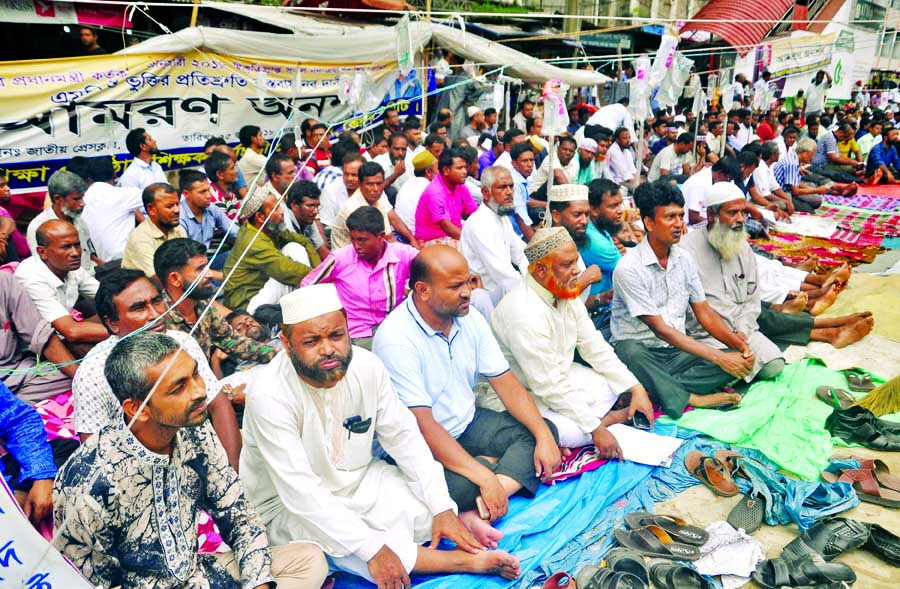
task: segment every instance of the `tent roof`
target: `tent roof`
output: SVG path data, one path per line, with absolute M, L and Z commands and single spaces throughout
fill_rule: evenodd
M 298 15 L 288 9 L 253 5 L 223 4 L 215 8 L 247 17 L 291 31 L 292 35 L 200 27 L 183 29 L 172 34 L 155 37 L 119 53 L 180 52 L 202 47 L 215 52 L 253 57 L 326 63 L 362 63 L 392 61 L 396 59 L 396 28 L 379 25 L 341 24 L 333 21 Z M 504 74 L 529 82 L 542 83 L 549 79 L 560 79 L 574 88 L 605 83 L 609 78 L 597 72 L 559 68 L 505 46 L 461 30 L 424 20 L 412 20 L 410 26 L 413 47 L 420 50 L 432 41 L 450 50 L 456 55 L 480 64 L 505 65 Z

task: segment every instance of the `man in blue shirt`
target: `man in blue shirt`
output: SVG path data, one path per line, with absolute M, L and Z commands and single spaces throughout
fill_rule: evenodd
M 515 209 L 513 226 L 517 233 L 523 236 L 526 242 L 530 240 L 533 234 L 533 230 L 530 225 L 531 221 L 527 207 L 528 197 L 528 178 L 532 175 L 535 165 L 535 152 L 529 143 L 520 143 L 513 146 L 510 152 L 513 179 L 514 183 L 514 203 Z
M 900 176 L 900 161 L 896 148 L 900 140 L 900 129 L 885 126 L 882 131 L 882 141 L 874 146 L 868 155 L 866 170 L 866 184 L 886 183 L 895 184 Z
M 843 123 L 833 132 L 827 132 L 817 143 L 817 149 L 808 171 L 841 183 L 852 183 L 860 179 L 856 175 L 856 171 L 864 165 L 860 162 L 840 155 L 838 148 L 838 142 L 848 141 L 853 137 L 853 131 L 849 124 Z
M 460 519 L 484 546 L 495 549 L 502 534 L 480 518 L 478 510 L 491 522 L 503 517 L 508 510 L 508 497 L 519 492 L 534 494 L 543 478 L 549 477 L 561 461 L 555 426 L 542 418 L 533 400 L 510 368 L 486 320 L 477 310 L 470 308 L 472 277 L 465 259 L 455 248 L 437 245 L 424 248 L 410 265 L 410 296 L 387 317 L 374 335 L 373 350 L 385 365 L 400 399 L 410 408 L 435 459 L 443 465 L 450 496 L 458 505 Z M 476 406 L 474 387 L 479 377 L 485 377 L 507 410 L 498 412 Z
M 238 225 L 228 218 L 224 210 L 220 207 L 212 206 L 210 184 L 205 174 L 199 171 L 191 169 L 185 169 L 179 175 L 179 188 L 181 192 L 180 207 L 180 223 L 190 239 L 202 243 L 208 250 L 217 230 L 223 233 L 232 240 L 237 236 Z M 228 254 L 228 249 L 224 248 L 213 261 L 212 268 L 220 271 L 223 266 Z
M 618 185 L 609 179 L 595 179 L 588 186 L 588 196 L 591 220 L 586 230 L 587 242 L 578 249 L 586 266 L 597 265 L 602 273 L 602 279 L 591 286 L 588 309 L 596 327 L 607 341 L 610 339 L 610 322 L 612 294 L 612 275 L 621 255 L 612 238 L 621 230 L 624 224 L 624 212 L 623 199 Z

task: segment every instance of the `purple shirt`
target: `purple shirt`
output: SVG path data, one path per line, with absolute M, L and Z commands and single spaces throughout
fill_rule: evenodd
M 334 283 L 347 315 L 349 332 L 351 339 L 373 336 L 373 328 L 381 324 L 387 316 L 405 298 L 410 264 L 419 251 L 411 246 L 387 241 L 385 251 L 374 267 L 360 260 L 352 246 L 347 246 L 334 251 L 302 280 L 301 286 L 323 283 Z
M 452 190 L 445 184 L 442 175 L 438 174 L 425 189 L 419 201 L 416 211 L 415 238 L 421 242 L 448 237 L 438 223 L 442 220 L 448 219 L 455 225 L 461 228 L 463 213 L 467 216 L 471 214 L 477 209 L 477 205 L 465 184 L 458 185 Z
M 11 241 L 16 249 L 19 259 L 22 260 L 30 256 L 31 253 L 26 239 L 17 228 L 11 234 Z M 15 219 L 4 207 L 0 206 L 0 216 Z

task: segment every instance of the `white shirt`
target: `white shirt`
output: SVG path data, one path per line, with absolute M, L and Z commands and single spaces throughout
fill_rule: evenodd
M 605 380 L 617 396 L 639 383 L 619 359 L 592 322 L 581 299 L 559 300 L 528 275 L 501 300 L 492 314 L 491 325 L 512 370 L 533 396 L 540 410 L 550 409 L 574 421 L 584 433 L 589 433 L 596 429 L 615 401 L 615 397 L 604 402 L 598 395 Z M 502 412 L 503 405 L 492 389 L 488 391 L 479 390 L 479 405 Z M 576 380 L 571 373 L 576 349 L 591 368 L 581 367 L 586 374 Z
M 616 103 L 602 107 L 593 114 L 588 120 L 585 126 L 592 125 L 600 125 L 612 131 L 614 131 L 620 127 L 628 129 L 632 137 L 635 137 L 634 123 L 630 113 L 624 105 Z M 584 125 L 575 134 L 576 141 L 580 142 L 584 137 Z
M 98 257 L 105 261 L 121 259 L 129 236 L 136 226 L 134 212 L 142 208 L 142 191 L 132 187 L 127 188 L 115 187 L 106 182 L 94 182 L 84 194 L 85 207 L 82 216 L 89 230 Z
M 348 200 L 349 196 L 343 181 L 329 183 L 321 192 L 320 198 L 319 219 L 325 226 L 333 226 L 340 210 L 344 203 Z
M 363 206 L 368 206 L 368 204 L 358 189 L 342 206 L 337 215 L 331 233 L 331 241 L 332 249 L 338 249 L 346 246 L 351 245 L 349 231 L 346 226 L 346 220 L 352 212 Z M 386 195 L 383 192 L 381 196 L 374 206 L 383 214 L 385 226 L 384 230 L 387 235 L 391 234 L 392 230 L 388 215 L 392 208 Z
M 153 160 L 149 164 L 140 159 L 135 158 L 118 180 L 118 186 L 125 188 L 136 188 L 142 191 L 148 186 L 154 183 L 164 183 L 168 181 L 166 176 L 159 163 Z
M 74 412 L 73 416 L 75 431 L 81 433 L 94 434 L 117 419 L 122 419 L 123 414 L 120 403 L 112 391 L 104 374 L 105 362 L 119 338 L 113 335 L 95 346 L 82 361 L 78 368 L 72 383 Z M 204 354 L 198 343 L 189 334 L 174 330 L 169 330 L 164 333 L 172 338 L 196 361 L 199 374 L 205 383 L 207 402 L 212 402 L 218 394 L 220 389 L 219 382 L 211 370 Z
M 416 210 L 421 196 L 426 187 L 430 184 L 430 181 L 423 177 L 414 177 L 399 188 L 395 201 L 395 211 L 414 235 L 415 231 L 415 218 Z
M 737 131 L 737 137 L 742 147 L 751 142 L 754 134 L 752 126 L 745 126 L 739 123 Z
M 772 194 L 777 189 L 781 188 L 779 184 L 775 178 L 774 173 L 770 167 L 761 158 L 757 168 L 752 175 L 757 189 L 760 195 L 764 197 Z
M 823 110 L 827 91 L 831 87 L 826 78 L 820 84 L 816 84 L 814 78 L 811 82 L 806 91 L 806 113 L 817 113 Z
M 81 268 L 68 272 L 62 280 L 35 254 L 21 262 L 14 273 L 15 277 L 29 295 L 43 318 L 50 323 L 68 315 L 80 295 L 93 300 L 100 284 L 93 276 Z
M 627 148 L 623 151 L 615 140 L 608 150 L 607 159 L 608 165 L 613 179 L 616 183 L 623 184 L 633 180 L 637 170 L 635 163 L 635 155 L 631 148 Z
M 395 179 L 392 186 L 398 190 L 408 181 L 414 178 L 414 167 L 412 161 L 412 156 L 407 152 L 405 159 L 406 169 L 403 175 Z M 371 160 L 377 163 L 383 167 L 385 179 L 393 173 L 394 169 L 394 165 L 391 160 L 389 151 Z
M 356 556 L 366 563 L 386 544 L 422 534 L 408 529 L 416 514 L 426 509 L 433 516 L 456 507 L 447 490 L 442 467 L 434 460 L 411 412 L 401 403 L 381 362 L 371 353 L 356 346 L 346 376 L 330 389 L 316 389 L 299 379 L 287 354 L 283 351 L 258 371 L 258 377 L 248 385 L 243 425 L 244 442 L 240 462 L 240 475 L 249 501 L 264 522 L 271 542 L 276 546 L 300 539 L 320 545 L 332 557 Z M 372 447 L 375 434 L 382 448 L 398 463 L 396 467 L 374 457 Z M 365 432 L 352 433 L 343 425 L 350 417 L 371 422 Z M 425 536 L 414 539 L 422 542 L 430 535 L 431 520 L 427 518 Z
M 256 180 L 256 186 L 263 186 L 266 182 L 266 174 L 264 170 L 267 160 L 266 156 L 247 147 L 242 157 L 238 160 L 237 165 L 243 175 L 246 182 L 250 185 Z
M 678 175 L 683 174 L 683 165 L 689 161 L 690 153 L 679 155 L 675 152 L 675 143 L 664 148 L 654 159 L 647 177 L 647 180 L 651 182 L 661 178 L 660 170 L 665 169 L 671 175 Z
M 510 152 L 504 151 L 494 162 L 493 166 L 499 166 L 504 168 L 512 172 L 512 162 Z
M 525 242 L 514 232 L 510 215 L 500 216 L 487 206 L 483 204 L 463 223 L 459 245 L 459 249 L 468 262 L 470 271 L 480 275 L 485 289 L 492 294 L 492 299 L 496 302 L 515 285 L 519 283 L 527 271 L 528 263 L 524 253 Z
M 705 167 L 692 176 L 682 185 L 681 190 L 685 200 L 685 208 L 700 213 L 701 222 L 696 224 L 688 224 L 692 228 L 698 228 L 706 225 L 706 193 L 713 184 L 712 173 L 711 168 Z
M 540 187 L 548 181 L 549 173 L 550 158 L 549 156 L 544 159 L 539 168 L 535 169 L 533 173 L 528 180 L 528 191 L 530 195 L 537 191 Z M 566 166 L 562 166 L 559 157 L 553 157 L 554 170 L 562 170 L 569 183 L 574 182 L 577 178 L 579 170 L 579 162 L 577 153 Z
M 78 233 L 82 248 L 82 268 L 93 275 L 95 265 L 91 259 L 91 255 L 95 249 L 88 226 L 82 216 L 83 215 L 73 216 L 73 223 Z M 32 253 L 37 257 L 36 231 L 46 221 L 59 219 L 52 208 L 47 208 L 32 219 L 27 228 L 26 233 L 26 240 Z

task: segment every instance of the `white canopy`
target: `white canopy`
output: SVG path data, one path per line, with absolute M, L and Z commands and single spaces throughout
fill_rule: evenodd
M 299 15 L 287 9 L 255 5 L 223 4 L 215 9 L 237 14 L 292 31 L 291 35 L 203 27 L 187 28 L 168 35 L 155 37 L 119 53 L 182 52 L 202 47 L 218 53 L 241 56 L 325 63 L 366 63 L 396 60 L 397 28 L 378 25 L 347 25 Z M 504 74 L 529 82 L 540 83 L 550 79 L 559 79 L 572 87 L 590 86 L 605 83 L 609 78 L 596 72 L 555 67 L 523 53 L 467 32 L 424 20 L 413 20 L 409 25 L 413 47 L 420 51 L 432 40 L 459 56 L 479 64 L 505 65 Z

